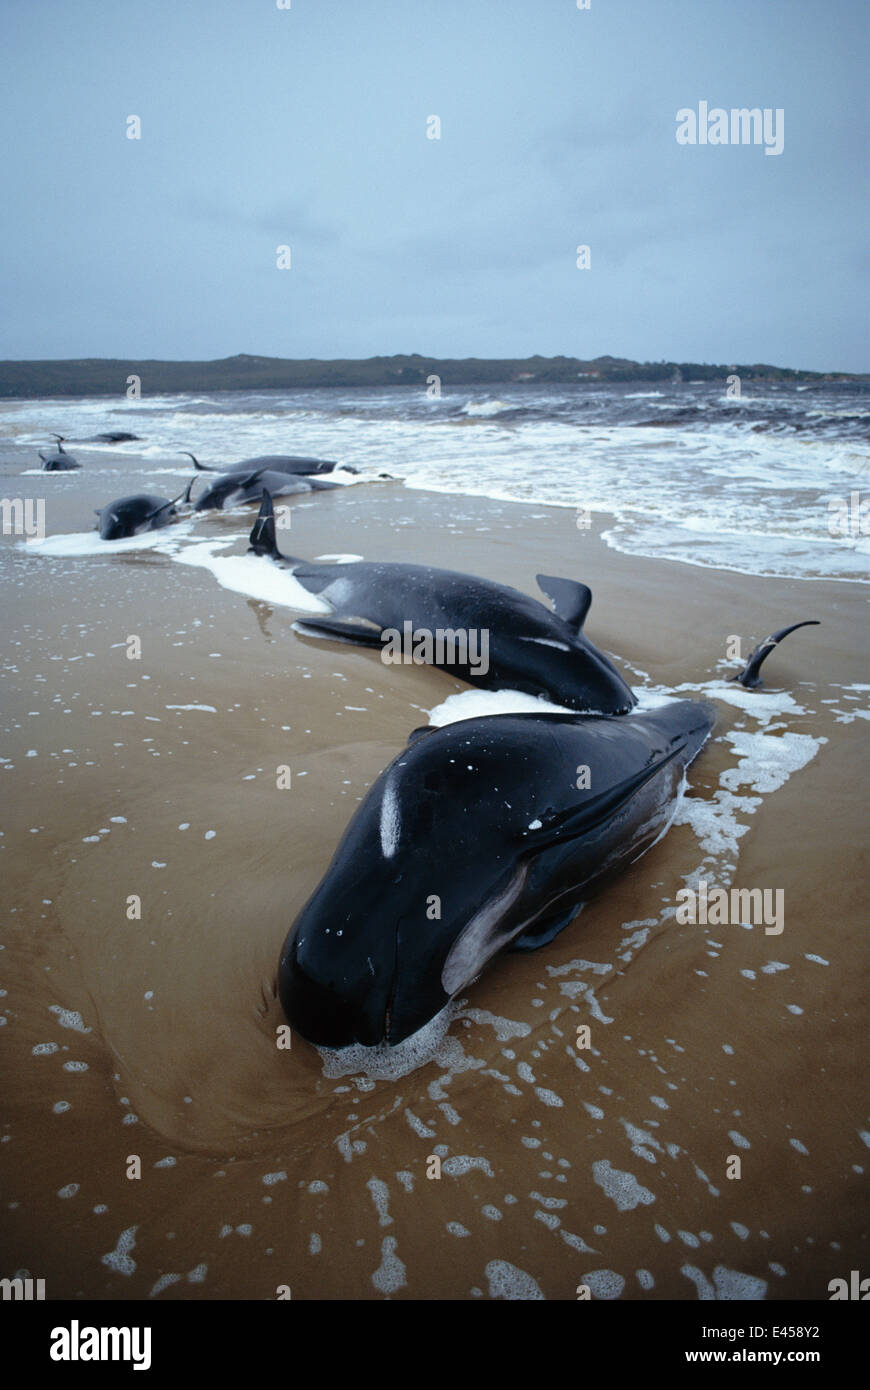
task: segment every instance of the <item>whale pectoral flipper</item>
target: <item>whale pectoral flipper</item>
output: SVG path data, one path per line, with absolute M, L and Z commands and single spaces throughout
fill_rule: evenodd
M 539 587 L 552 600 L 555 614 L 579 631 L 582 627 L 592 602 L 592 593 L 588 587 L 580 582 L 553 576 L 539 574 L 535 577 Z
M 179 502 L 189 503 L 191 490 L 196 480 L 195 474 L 183 491 L 174 498 L 166 501 L 147 514 L 142 520 L 149 521 L 164 511 L 175 506 Z
M 381 631 L 380 626 L 364 626 L 360 623 L 338 621 L 333 619 L 306 618 L 293 623 L 293 629 L 302 635 L 327 636 L 354 644 L 372 647 L 382 647 Z
M 270 471 L 265 467 L 261 467 L 245 474 L 233 475 L 236 486 L 239 490 L 251 485 L 254 482 L 264 473 Z
M 575 919 L 582 907 L 582 903 L 575 902 L 567 910 L 563 907 L 541 917 L 520 935 L 513 940 L 508 948 L 509 952 L 530 952 L 548 944 Z
M 611 819 L 655 776 L 685 748 L 685 741 L 681 741 L 672 751 L 659 758 L 640 772 L 620 782 L 605 792 L 543 819 L 539 830 L 523 830 L 522 837 L 526 844 L 525 854 L 533 855 L 587 833 Z
M 182 493 L 178 498 L 166 501 L 146 514 L 142 519 L 144 523 L 152 520 L 161 513 L 172 507 L 180 500 L 183 495 Z

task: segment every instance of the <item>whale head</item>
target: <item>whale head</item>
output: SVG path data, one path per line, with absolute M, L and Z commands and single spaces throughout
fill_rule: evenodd
M 102 540 L 114 540 L 131 537 L 137 534 L 169 525 L 178 515 L 175 505 L 182 500 L 183 494 L 172 500 L 153 495 L 139 494 L 118 499 L 97 511 L 98 520 L 97 525 Z
M 543 696 L 576 711 L 613 715 L 627 714 L 637 702 L 632 690 L 610 659 L 588 638 L 583 629 L 592 601 L 591 589 L 578 581 L 539 573 L 537 583 L 553 604 L 552 613 L 535 623 L 531 631 L 518 628 L 512 635 L 502 659 L 502 673 L 514 688 Z
M 633 691 L 610 660 L 580 632 L 553 636 L 515 636 L 508 651 L 504 653 L 500 670 L 501 680 L 512 688 L 543 696 L 556 703 L 581 712 L 609 715 L 625 715 L 638 703 Z

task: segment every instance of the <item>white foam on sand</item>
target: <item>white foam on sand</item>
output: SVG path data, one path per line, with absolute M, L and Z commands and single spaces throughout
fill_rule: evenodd
M 333 610 L 329 603 L 308 592 L 293 576 L 291 571 L 259 556 L 251 555 L 223 555 L 218 553 L 235 544 L 237 537 L 196 541 L 193 535 L 194 520 L 188 518 L 170 527 L 115 541 L 103 541 L 97 531 L 57 535 L 23 542 L 28 553 L 46 558 L 94 558 L 141 551 L 156 551 L 180 563 L 209 570 L 221 586 L 250 598 L 310 614 L 330 614 Z M 347 555 L 331 557 L 333 563 L 353 563 L 363 557 Z
M 58 1005 L 51 1005 L 48 1010 L 55 1014 L 61 1027 L 74 1030 L 84 1034 L 92 1032 L 91 1028 L 84 1025 L 80 1012 L 65 1009 Z
M 718 737 L 730 744 L 737 761 L 722 771 L 719 786 L 709 798 L 684 796 L 671 823 L 691 826 L 706 857 L 702 869 L 708 878 L 715 873 L 726 881 L 735 869 L 739 842 L 749 829 L 749 818 L 761 806 L 764 796 L 782 788 L 791 776 L 809 763 L 827 739 L 782 728 L 787 719 L 809 713 L 789 692 L 772 690 L 753 691 L 726 680 L 718 679 L 696 684 L 686 683 L 673 687 L 649 685 L 638 690 L 638 712 L 644 712 L 677 699 L 699 697 L 736 707 L 755 722 L 756 730 L 737 729 Z M 687 883 L 696 877 L 698 872 L 686 878 Z M 768 731 L 775 720 L 776 732 Z
M 324 479 L 342 486 L 353 486 L 364 482 L 368 480 L 365 475 L 351 473 L 342 467 L 338 467 L 327 475 L 323 475 Z
M 458 1155 L 443 1160 L 442 1167 L 442 1172 L 454 1177 L 462 1176 L 468 1172 L 479 1169 L 491 1178 L 494 1176 L 490 1162 L 484 1156 Z
M 171 554 L 191 532 L 193 521 L 187 520 L 172 526 L 117 540 L 103 540 L 96 529 L 90 532 L 58 534 L 39 539 L 29 539 L 21 544 L 28 554 L 51 558 L 87 558 L 155 549 Z
M 314 614 L 330 613 L 332 609 L 329 604 L 308 592 L 293 576 L 291 571 L 255 555 L 233 556 L 220 556 L 214 553 L 232 541 L 209 541 L 190 546 L 174 557 L 181 563 L 210 570 L 221 586 L 254 599 Z
M 592 1164 L 593 1177 L 596 1183 L 601 1186 L 608 1197 L 614 1201 L 619 1211 L 633 1210 L 639 1205 L 647 1205 L 655 1201 L 654 1194 L 641 1185 L 630 1172 L 613 1168 L 608 1160 L 600 1160 Z
M 366 1184 L 368 1188 L 379 1217 L 379 1224 L 383 1227 L 393 1223 L 393 1219 L 389 1213 L 389 1189 L 386 1183 L 373 1176 Z
M 419 1031 L 395 1046 L 382 1043 L 375 1046 L 356 1044 L 340 1049 L 318 1048 L 323 1064 L 323 1075 L 331 1079 L 361 1073 L 375 1080 L 395 1080 L 419 1068 L 434 1058 L 458 1010 L 458 1005 L 451 1002 Z
M 635 688 L 637 707 L 628 717 L 648 712 L 686 698 L 718 700 L 744 710 L 765 727 L 775 718 L 807 713 L 787 691 L 756 692 L 722 680 L 715 680 L 699 684 L 687 683 L 674 687 L 648 685 Z M 566 713 L 582 718 L 579 711 L 552 702 L 544 698 L 513 690 L 488 691 L 471 689 L 450 696 L 428 712 L 430 725 L 438 727 L 464 719 L 513 713 Z
M 500 1041 L 508 1041 L 513 1038 L 527 1036 L 531 1031 L 530 1025 L 524 1022 L 517 1022 L 495 1015 L 488 1011 L 472 1008 L 465 1008 L 460 1011 L 458 1016 L 480 1024 L 490 1024 L 495 1030 L 496 1038 Z
M 636 712 L 641 713 L 669 704 L 677 700 L 699 698 L 722 702 L 738 708 L 748 713 L 764 727 L 777 717 L 806 714 L 806 710 L 796 702 L 793 696 L 786 691 L 766 690 L 749 690 L 735 682 L 719 679 L 697 684 L 685 683 L 672 687 L 649 685 L 636 688 L 637 703 Z
M 713 1279 L 716 1290 L 716 1299 L 722 1301 L 732 1300 L 747 1301 L 761 1301 L 765 1299 L 768 1286 L 767 1281 L 752 1275 L 729 1269 L 720 1264 L 713 1270 Z
M 397 1240 L 393 1237 L 385 1237 L 382 1242 L 381 1251 L 381 1265 L 371 1276 L 372 1283 L 381 1293 L 388 1294 L 395 1292 L 408 1283 L 405 1277 L 406 1267 L 396 1254 Z
M 792 774 L 807 765 L 817 753 L 821 743 L 828 741 L 803 734 L 788 732 L 771 734 L 734 731 L 726 736 L 739 758 L 736 768 L 724 770 L 720 783 L 731 792 L 748 785 L 752 791 L 764 794 L 779 790 Z
M 528 712 L 543 714 L 554 712 L 576 714 L 577 712 L 555 704 L 543 698 L 512 690 L 491 691 L 467 690 L 450 696 L 428 712 L 430 726 L 442 727 L 453 722 L 479 717 Z
M 102 1256 L 102 1263 L 110 1268 L 115 1272 L 128 1276 L 133 1274 L 136 1269 L 136 1262 L 131 1258 L 130 1251 L 136 1247 L 135 1236 L 139 1226 L 132 1226 L 121 1232 L 114 1250 Z
M 489 1286 L 489 1295 L 491 1299 L 501 1299 L 509 1301 L 533 1301 L 544 1300 L 545 1296 L 532 1276 L 507 1261 L 494 1259 L 487 1264 L 485 1271 Z
M 738 757 L 736 765 L 722 770 L 719 787 L 709 800 L 686 796 L 678 809 L 673 823 L 691 825 L 705 854 L 713 860 L 729 859 L 733 870 L 739 841 L 749 830 L 748 817 L 758 810 L 764 796 L 781 788 L 792 774 L 808 764 L 827 740 L 788 731 L 772 734 L 740 730 L 728 733 L 725 737 Z
M 581 1283 L 588 1287 L 593 1297 L 597 1300 L 614 1300 L 620 1298 L 625 1286 L 625 1279 L 617 1273 L 608 1269 L 601 1269 L 582 1274 Z

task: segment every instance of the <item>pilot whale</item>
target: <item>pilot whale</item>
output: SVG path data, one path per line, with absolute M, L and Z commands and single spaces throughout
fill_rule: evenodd
M 195 477 L 180 495 L 173 499 L 143 493 L 120 498 L 95 512 L 99 520 L 97 524 L 102 540 L 121 539 L 164 527 L 172 523 L 179 516 L 176 509 L 179 504 L 190 502 L 190 493 Z
M 535 950 L 568 926 L 598 881 L 645 852 L 668 828 L 684 783 L 684 774 L 711 731 L 714 715 L 710 705 L 681 700 L 629 718 L 527 713 L 482 717 L 415 732 L 409 744 L 375 782 L 351 820 L 325 876 L 290 930 L 279 961 L 278 994 L 287 1020 L 305 1039 L 322 1046 L 397 1044 L 417 1032 L 505 948 Z
M 312 475 L 332 472 L 338 466 L 336 461 L 326 460 L 303 456 L 269 455 L 247 459 L 223 468 L 214 468 L 200 463 L 194 454 L 182 450 L 193 462 L 197 471 L 226 474 L 244 472 L 265 468 L 277 473 L 285 473 L 299 475 Z M 352 468 L 345 471 L 357 471 Z
M 67 453 L 62 446 L 66 437 L 55 434 L 51 434 L 57 441 L 57 447 L 54 452 L 46 455 L 42 450 L 38 451 L 43 467 L 43 471 L 67 471 L 79 469 L 81 466 L 73 455 Z
M 234 472 L 217 475 L 206 487 L 205 491 L 196 498 L 195 511 L 221 510 L 250 501 L 260 501 L 266 487 L 272 495 L 281 497 L 341 486 L 322 478 L 280 473 L 262 467 L 244 472 Z
M 386 660 L 386 643 L 406 627 L 444 634 L 455 640 L 441 643 L 442 660 L 434 656 L 431 663 L 470 683 L 490 689 L 507 688 L 546 697 L 571 709 L 612 714 L 625 713 L 636 704 L 634 694 L 613 665 L 581 631 L 593 596 L 584 583 L 540 574 L 536 581 L 555 606 L 552 611 L 532 597 L 508 586 L 467 574 L 415 564 L 360 562 L 349 564 L 311 563 L 281 554 L 277 546 L 272 499 L 265 488 L 259 514 L 250 535 L 250 552 L 286 562 L 303 588 L 331 603 L 335 615 L 328 618 L 306 617 L 293 625 L 297 632 L 380 648 Z M 488 658 L 486 663 L 470 659 L 468 632 L 487 633 Z

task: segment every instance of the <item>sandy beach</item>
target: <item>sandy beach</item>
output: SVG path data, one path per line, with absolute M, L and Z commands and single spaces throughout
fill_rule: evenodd
M 867 1266 L 868 1089 L 861 1059 L 866 995 L 866 585 L 771 579 L 617 554 L 600 540 L 606 516 L 579 530 L 573 510 L 440 494 L 378 482 L 319 494 L 295 507 L 281 547 L 305 558 L 331 553 L 423 562 L 484 575 L 537 595 L 537 572 L 580 578 L 595 595 L 586 629 L 636 688 L 657 687 L 715 700 L 718 726 L 688 775 L 695 812 L 595 898 L 549 947 L 498 959 L 465 994 L 434 1059 L 399 1079 L 326 1075 L 321 1054 L 296 1036 L 289 1051 L 275 1048 L 281 1013 L 270 992 L 283 937 L 325 870 L 360 797 L 431 709 L 466 687 L 435 669 L 384 665 L 376 652 L 300 638 L 290 628 L 298 614 L 221 587 L 211 573 L 154 551 L 51 559 L 4 535 L 0 553 L 6 610 L 2 736 L 4 906 L 0 971 L 4 1088 L 0 1220 L 3 1269 L 45 1278 L 50 1299 L 273 1299 L 287 1285 L 294 1300 L 573 1298 L 582 1283 L 597 1297 L 828 1299 L 828 1281 Z M 784 930 L 679 924 L 668 913 L 685 878 L 704 865 L 719 883 L 784 890 Z M 742 635 L 744 654 L 770 631 L 806 617 L 823 624 L 794 634 L 765 666 L 765 689 L 734 702 L 709 688 L 724 676 L 727 638 Z M 47 533 L 87 531 L 105 497 L 86 478 L 28 477 L 31 496 L 47 498 Z M 237 535 L 241 555 L 251 513 L 198 519 L 197 538 Z M 575 1047 L 581 1024 L 591 1026 L 591 1048 Z M 426 1178 L 431 1155 L 442 1158 L 441 1179 Z M 289 790 L 275 785 L 280 765 L 293 771 Z M 140 638 L 141 659 L 127 658 L 130 635 Z M 759 749 L 768 773 L 752 783 Z

